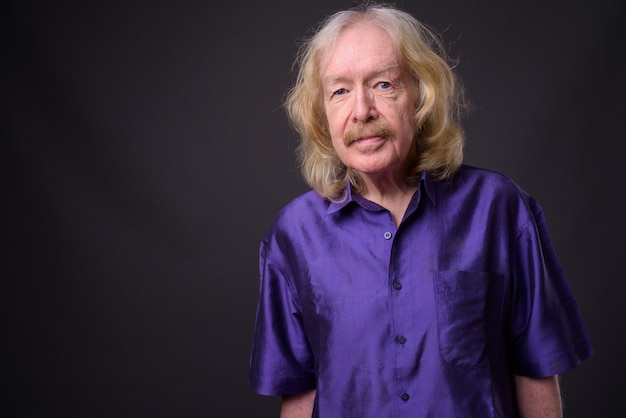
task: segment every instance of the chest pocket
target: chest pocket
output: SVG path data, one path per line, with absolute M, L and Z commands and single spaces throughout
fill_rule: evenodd
M 437 316 L 440 352 L 445 361 L 455 366 L 478 367 L 489 368 L 488 354 L 491 344 L 496 344 L 501 338 L 502 306 L 505 276 L 482 272 L 462 271 L 440 271 L 434 284 L 434 288 L 437 308 Z

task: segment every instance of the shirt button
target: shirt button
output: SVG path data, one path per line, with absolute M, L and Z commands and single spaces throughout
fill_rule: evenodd
M 407 401 L 408 401 L 410 397 L 407 393 L 403 393 L 402 395 L 401 393 L 401 399 L 406 402 Z
M 384 238 L 387 240 L 391 239 L 392 235 L 392 233 L 388 231 L 384 233 Z
M 402 284 L 398 281 L 397 281 L 393 283 L 393 288 L 397 290 L 403 289 L 402 288 Z
M 407 339 L 403 336 L 397 336 L 396 338 L 396 342 L 403 345 L 404 344 L 406 343 Z

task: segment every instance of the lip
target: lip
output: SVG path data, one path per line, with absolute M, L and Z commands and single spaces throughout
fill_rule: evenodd
M 385 138 L 380 136 L 369 136 L 367 137 L 363 137 L 356 140 L 353 143 L 360 145 L 371 145 L 385 140 Z

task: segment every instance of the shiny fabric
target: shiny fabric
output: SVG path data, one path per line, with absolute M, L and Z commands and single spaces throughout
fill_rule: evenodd
M 310 191 L 284 207 L 262 242 L 260 252 L 261 283 L 254 340 L 251 354 L 250 385 L 259 394 L 278 395 L 318 388 L 313 417 L 481 417 L 517 417 L 513 375 L 548 376 L 570 370 L 593 352 L 571 289 L 554 252 L 540 205 L 505 176 L 489 171 L 463 166 L 451 182 L 437 182 L 424 175 L 398 229 L 389 211 L 347 190 L 347 200 L 333 204 Z

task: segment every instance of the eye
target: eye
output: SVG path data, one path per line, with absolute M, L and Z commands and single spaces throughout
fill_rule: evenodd
M 392 86 L 390 82 L 382 81 L 380 82 L 378 82 L 377 85 L 378 87 L 384 90 L 390 89 Z
M 345 88 L 342 88 L 338 89 L 333 92 L 333 96 L 339 96 L 343 95 L 348 92 L 347 91 Z

